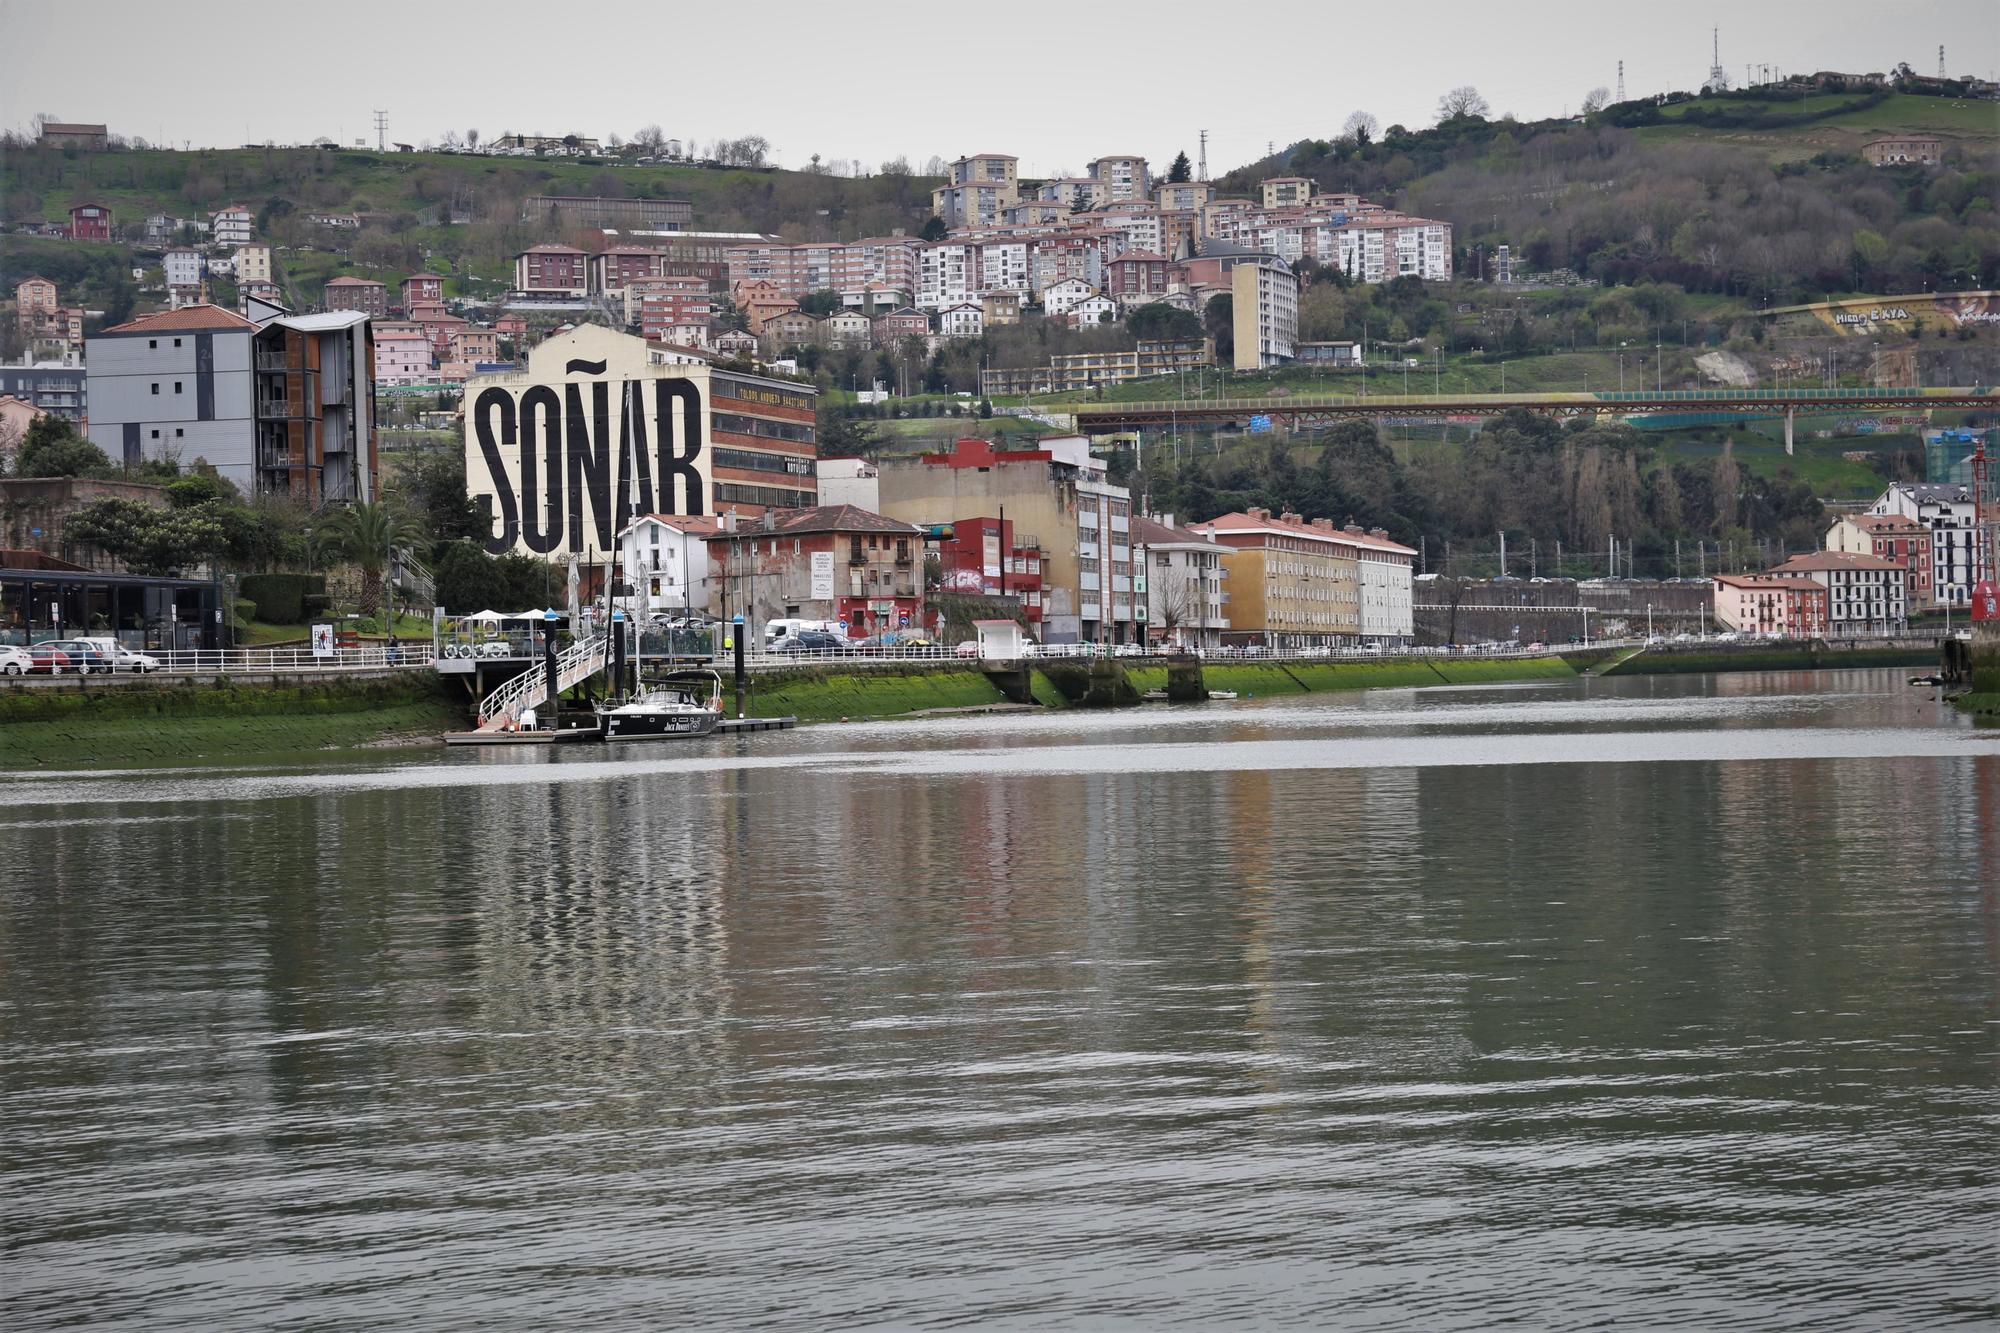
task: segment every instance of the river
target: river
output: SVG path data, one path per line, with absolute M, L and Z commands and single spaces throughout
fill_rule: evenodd
M 1405 690 L 1128 711 L 857 724 L 615 751 L 330 754 L 308 763 L 0 777 L 0 1323 L 15 1327 L 1371 1327 L 1919 1328 L 2000 1319 L 2000 732 L 1974 730 L 1897 673 L 1853 671 Z

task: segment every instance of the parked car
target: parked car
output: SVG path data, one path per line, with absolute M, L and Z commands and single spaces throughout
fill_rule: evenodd
M 89 640 L 79 639 L 46 641 L 46 646 L 64 654 L 70 666 L 83 676 L 97 672 L 109 673 L 115 669 L 116 659 Z
M 0 646 L 0 674 L 19 676 L 37 669 L 33 654 L 25 648 L 13 645 Z
M 67 654 L 48 643 L 33 644 L 29 649 L 33 663 L 30 670 L 58 675 L 70 667 L 70 660 Z
M 107 636 L 87 636 L 77 641 L 95 646 L 112 660 L 112 669 L 143 673 L 157 671 L 161 664 L 157 658 L 128 648 Z
M 791 653 L 815 651 L 841 651 L 848 646 L 846 641 L 835 635 L 821 631 L 805 630 L 795 634 L 782 636 L 771 643 L 767 651 L 778 653 Z
M 957 644 L 954 651 L 958 657 L 976 657 L 979 653 L 979 647 L 976 640 L 966 640 Z

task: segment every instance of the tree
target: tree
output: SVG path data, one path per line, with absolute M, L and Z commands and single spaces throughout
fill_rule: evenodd
M 1584 97 L 1581 106 L 1581 113 L 1587 116 L 1599 112 L 1608 104 L 1610 95 L 1609 90 L 1602 86 L 1591 89 Z
M 842 302 L 839 292 L 829 289 L 821 289 L 806 293 L 800 300 L 799 305 L 801 311 L 816 318 L 824 318 L 840 310 Z
M 925 241 L 936 241 L 945 239 L 948 233 L 948 229 L 942 218 L 934 216 L 925 221 L 920 232 L 921 239 Z
M 455 540 L 442 545 L 433 563 L 434 594 L 437 604 L 449 613 L 467 614 L 486 609 L 520 609 L 516 607 L 497 608 L 496 603 L 507 599 L 508 581 L 499 563 L 471 541 Z
M 25 433 L 16 459 L 15 474 L 20 477 L 109 477 L 115 472 L 110 460 L 100 447 L 76 433 L 66 420 L 48 413 L 32 422 Z
M 1183 149 L 1172 161 L 1166 179 L 1168 183 L 1183 183 L 1192 180 L 1192 168 L 1188 157 Z
M 406 515 L 382 501 L 355 503 L 335 512 L 326 532 L 331 551 L 361 569 L 362 581 L 359 610 L 365 615 L 376 615 L 383 607 L 384 574 L 395 550 L 406 550 L 423 540 L 423 533 Z
M 1234 329 L 1233 298 L 1228 292 L 1210 298 L 1202 312 L 1203 326 L 1208 336 L 1214 340 L 1215 354 L 1218 364 L 1229 364 L 1233 358 L 1233 335 Z
M 70 516 L 64 532 L 68 539 L 97 547 L 141 574 L 170 575 L 186 571 L 221 552 L 226 542 L 226 534 L 213 505 L 200 505 L 186 509 L 158 509 L 134 500 L 104 498 L 81 507 Z
M 1440 124 L 1459 119 L 1485 119 L 1490 112 L 1490 105 L 1474 86 L 1462 85 L 1449 91 L 1439 98 L 1438 117 Z
M 476 128 L 469 128 L 465 134 L 465 141 L 468 151 L 477 153 L 480 140 L 480 131 Z
M 393 492 L 422 527 L 434 549 L 460 539 L 482 540 L 488 534 L 488 522 L 467 495 L 463 454 L 456 448 L 427 449 L 404 457 L 393 477 Z
M 1159 302 L 1153 302 L 1134 309 L 1127 318 L 1127 327 L 1135 339 L 1154 340 L 1177 339 L 1195 339 L 1203 336 L 1202 320 L 1192 312 Z
M 1374 115 L 1364 110 L 1355 110 L 1344 122 L 1342 132 L 1343 136 L 1350 139 L 1359 147 L 1367 147 L 1374 139 L 1379 129 L 1379 121 Z

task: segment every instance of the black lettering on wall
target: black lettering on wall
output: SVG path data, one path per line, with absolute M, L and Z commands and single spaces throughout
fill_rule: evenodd
M 562 402 L 553 388 L 546 385 L 534 385 L 521 395 L 520 410 L 521 483 L 520 497 L 525 543 L 532 552 L 546 555 L 559 545 L 563 536 L 564 459 L 563 454 Z M 537 484 L 537 447 L 536 434 L 538 426 L 542 434 L 541 469 L 546 495 L 539 494 Z
M 619 518 L 620 531 L 631 516 L 654 512 L 651 465 L 643 388 L 640 381 L 627 381 L 620 387 L 623 405 L 619 460 L 618 495 L 631 497 L 632 512 Z
M 511 452 L 517 441 L 515 408 L 512 395 L 497 386 L 482 391 L 474 406 L 475 433 L 492 485 L 492 495 L 478 497 L 485 509 L 490 530 L 484 549 L 495 555 L 511 552 L 519 541 L 520 530 L 513 485 L 508 476 L 503 449 Z M 499 417 L 499 434 L 496 442 L 492 417 L 497 410 Z M 498 510 L 499 526 L 497 533 L 492 527 L 496 505 Z
M 658 432 L 658 512 L 671 515 L 700 516 L 707 512 L 705 488 L 695 462 L 702 450 L 699 388 L 689 380 L 656 379 L 656 424 Z M 679 430 L 675 429 L 671 405 L 676 400 L 680 409 Z
M 610 432 L 608 382 L 601 380 L 588 384 L 592 397 L 590 416 L 586 418 L 582 394 L 583 384 L 572 383 L 565 386 L 568 457 L 568 482 L 570 502 L 569 551 L 581 553 L 588 547 L 585 506 L 595 533 L 597 550 L 609 550 L 613 543 L 611 482 L 614 470 L 613 443 Z

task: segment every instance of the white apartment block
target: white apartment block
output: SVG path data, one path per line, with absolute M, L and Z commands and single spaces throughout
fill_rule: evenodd
M 213 214 L 211 220 L 211 240 L 218 246 L 234 247 L 248 243 L 253 237 L 254 214 L 240 205 L 231 205 Z
M 984 328 L 983 306 L 976 302 L 969 302 L 944 308 L 939 314 L 939 333 L 946 338 L 975 338 L 982 335 Z
M 1868 509 L 1870 514 L 1899 516 L 1919 521 L 1932 531 L 1933 588 L 1938 603 L 1958 607 L 1970 606 L 1972 587 L 1983 577 L 1990 576 L 1981 547 L 1974 496 L 1971 486 L 1954 483 L 1895 483 Z
M 1143 594 L 1135 593 L 1135 575 L 1143 576 L 1143 568 L 1135 569 L 1131 527 L 1131 502 L 1129 489 L 1108 483 L 1101 472 L 1081 474 L 1075 482 L 1077 497 L 1078 612 L 1082 622 L 1081 635 L 1083 642 L 1142 642 L 1144 635 Z
M 1207 205 L 1213 197 L 1213 187 L 1211 182 L 1190 182 L 1164 183 L 1155 186 L 1153 198 L 1155 205 L 1163 211 L 1198 211 Z
M 1097 220 L 1097 226 L 1118 239 L 1114 252 L 1106 258 L 1113 258 L 1127 250 L 1141 250 L 1157 253 L 1165 253 L 1159 210 L 1148 207 L 1110 211 Z
M 707 537 L 712 534 L 713 520 L 680 521 L 661 515 L 645 515 L 631 521 L 618 536 L 623 580 L 632 589 L 633 609 L 707 611 L 711 598 Z
M 953 240 L 928 243 L 920 248 L 916 306 L 925 310 L 942 310 L 971 301 L 975 295 L 978 269 L 978 244 Z
M 1118 316 L 1119 308 L 1116 302 L 1106 296 L 1094 294 L 1069 306 L 1064 314 L 1073 328 L 1084 329 L 1115 320 Z
M 1045 287 L 1042 292 L 1042 302 L 1045 315 L 1052 318 L 1065 315 L 1080 303 L 1097 295 L 1097 287 L 1080 278 L 1064 278 Z
M 199 287 L 204 267 L 202 253 L 194 250 L 170 250 L 163 255 L 163 266 L 166 284 L 171 288 Z
M 1032 263 L 1035 246 L 1027 240 L 986 241 L 979 244 L 979 264 L 976 295 L 1002 290 L 1027 294 L 1031 289 Z

